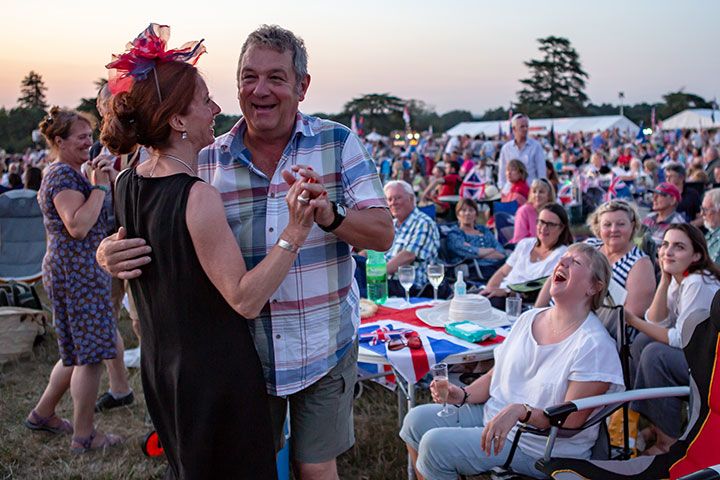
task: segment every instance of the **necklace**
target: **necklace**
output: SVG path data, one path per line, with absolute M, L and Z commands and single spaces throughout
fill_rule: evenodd
M 551 328 L 552 332 L 555 337 L 558 337 L 562 335 L 573 327 L 578 325 L 583 320 L 577 321 L 579 320 L 576 320 L 571 323 L 558 332 L 553 324 L 555 323 L 551 323 Z
M 176 161 L 184 165 L 191 174 L 191 175 L 195 176 L 196 174 L 190 166 L 190 165 L 178 157 L 168 154 L 164 153 L 160 154 L 156 160 L 150 173 L 150 177 L 154 176 L 154 172 L 157 166 L 160 157 L 165 157 Z

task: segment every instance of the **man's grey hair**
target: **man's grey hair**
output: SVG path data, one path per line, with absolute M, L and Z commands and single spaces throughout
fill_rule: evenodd
M 393 180 L 386 183 L 383 188 L 384 192 L 393 187 L 400 186 L 408 195 L 412 197 L 414 204 L 415 202 L 415 193 L 412 186 L 408 182 L 401 180 Z
M 281 53 L 288 51 L 292 53 L 293 66 L 296 79 L 296 86 L 299 86 L 308 74 L 308 70 L 307 66 L 308 58 L 307 52 L 303 40 L 297 36 L 292 32 L 277 25 L 270 25 L 264 24 L 250 34 L 247 38 L 242 47 L 238 62 L 237 79 L 239 86 L 242 61 L 247 50 L 252 46 L 261 46 L 269 48 Z
M 511 122 L 512 126 L 515 126 L 519 120 L 524 119 L 528 120 L 529 122 L 529 118 L 526 114 L 522 113 L 517 113 L 511 118 Z
M 705 195 L 710 201 L 715 209 L 716 209 L 720 210 L 720 188 L 715 188 L 706 192 Z

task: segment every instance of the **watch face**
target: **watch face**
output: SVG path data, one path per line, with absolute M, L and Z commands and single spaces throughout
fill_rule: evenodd
M 346 217 L 346 210 L 345 206 L 341 205 L 342 204 L 337 204 L 337 209 L 338 215 L 343 216 L 341 217 Z

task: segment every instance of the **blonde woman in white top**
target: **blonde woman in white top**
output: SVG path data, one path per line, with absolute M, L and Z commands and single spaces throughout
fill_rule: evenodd
M 558 262 L 551 276 L 551 291 L 556 303 L 553 307 L 528 311 L 520 316 L 504 343 L 495 350 L 495 367 L 466 388 L 450 384 L 446 402 L 459 405 L 457 415 L 438 417 L 437 413 L 442 407 L 438 386 L 433 381 L 431 390 L 435 403 L 412 408 L 405 419 L 399 436 L 405 441 L 419 478 L 455 480 L 458 475 L 473 475 L 487 471 L 505 462 L 519 421 L 541 428 L 549 428 L 543 409 L 554 404 L 623 389 L 622 369 L 614 343 L 594 312 L 605 296 L 610 276 L 610 268 L 605 257 L 585 243 L 571 246 Z M 535 461 L 542 457 L 546 438 L 523 434 L 511 464 L 514 471 L 522 475 L 545 478 L 534 466 Z M 557 438 L 554 453 L 559 457 L 588 458 L 598 433 L 597 425 L 571 438 Z M 569 428 L 577 428 L 585 422 L 592 411 L 586 410 L 571 414 L 564 424 Z

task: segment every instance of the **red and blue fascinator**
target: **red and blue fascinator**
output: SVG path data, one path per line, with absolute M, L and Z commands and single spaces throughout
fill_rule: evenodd
M 112 55 L 112 62 L 105 66 L 110 70 L 108 84 L 111 94 L 129 91 L 134 81 L 146 79 L 150 72 L 155 72 L 156 65 L 172 61 L 180 61 L 195 65 L 200 56 L 207 51 L 202 44 L 203 40 L 185 43 L 178 49 L 166 50 L 167 42 L 170 36 L 170 26 L 152 23 L 131 42 L 126 45 L 126 52 L 119 55 Z M 156 72 L 154 73 L 160 101 L 162 101 Z

